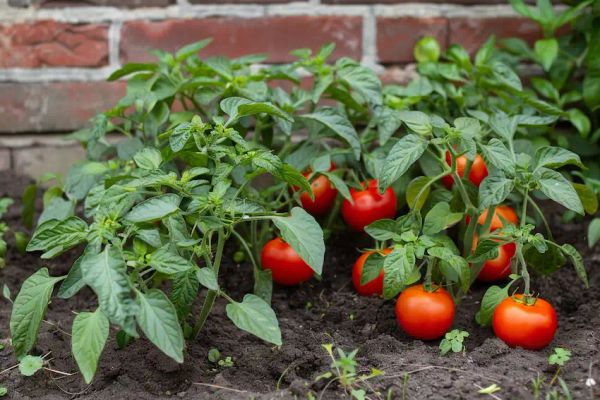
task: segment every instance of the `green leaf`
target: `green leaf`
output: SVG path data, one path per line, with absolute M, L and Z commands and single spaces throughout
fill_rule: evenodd
M 567 165 L 575 165 L 581 168 L 585 168 L 581 162 L 579 155 L 561 147 L 546 146 L 537 149 L 535 156 L 535 168 L 542 167 L 546 167 L 555 169 Z
M 147 338 L 163 352 L 174 360 L 179 363 L 183 363 L 184 336 L 178 319 L 176 309 L 165 294 L 161 290 L 155 289 L 150 289 L 147 293 L 137 292 L 137 300 L 139 307 L 139 312 L 136 317 L 138 323 Z
M 541 172 L 538 182 L 540 186 L 540 190 L 551 199 L 569 209 L 584 216 L 584 210 L 583 205 L 577 193 L 570 182 L 559 172 L 542 167 L 539 169 Z
M 567 111 L 568 119 L 579 132 L 583 138 L 587 138 L 591 130 L 591 124 L 590 120 L 587 115 L 580 110 L 575 108 Z
M 559 48 L 558 41 L 554 38 L 549 38 L 545 39 L 541 39 L 536 41 L 534 45 L 534 51 L 538 59 L 542 65 L 545 71 L 548 71 L 552 65 L 558 54 Z
M 280 231 L 282 239 L 289 244 L 298 254 L 318 275 L 322 275 L 322 271 L 325 249 L 323 234 L 321 228 L 314 218 L 303 209 L 299 207 L 294 207 L 289 217 L 272 217 L 273 222 Z
M 335 134 L 343 139 L 351 146 L 354 155 L 357 160 L 360 159 L 361 145 L 356 131 L 354 127 L 347 117 L 335 109 L 330 107 L 323 107 L 316 110 L 315 112 L 301 115 L 300 118 L 307 120 L 314 121 L 324 126 Z
M 276 316 L 274 312 L 268 304 L 258 296 L 251 294 L 246 294 L 242 302 L 230 302 L 226 307 L 226 312 L 228 316 L 238 328 L 250 333 L 268 342 L 280 346 L 282 343 L 281 334 Z
M 544 249 L 539 249 L 534 246 L 527 248 L 524 254 L 524 257 L 528 265 L 541 275 L 549 275 L 557 270 L 565 264 L 566 260 L 562 253 L 562 251 L 555 246 L 548 246 L 544 252 L 540 252 Z
M 159 272 L 164 274 L 171 275 L 187 271 L 195 266 L 191 262 L 175 253 L 170 250 L 170 245 L 168 244 L 158 249 L 150 255 L 149 265 Z
M 392 239 L 395 236 L 400 234 L 399 228 L 397 223 L 395 220 L 387 219 L 381 219 L 375 221 L 368 225 L 364 228 L 365 232 L 375 239 L 378 240 L 383 241 Z
M 20 360 L 19 365 L 19 369 L 20 373 L 24 376 L 32 376 L 43 367 L 44 362 L 42 358 L 43 357 L 27 355 Z
M 204 267 L 197 270 L 196 276 L 201 285 L 208 289 L 213 290 L 219 290 L 219 286 L 218 282 L 217 277 L 213 269 L 206 267 Z
M 493 315 L 496 308 L 504 299 L 508 297 L 508 286 L 503 288 L 498 286 L 490 286 L 484 295 L 482 299 L 480 309 L 476 315 L 476 321 L 482 326 L 487 326 L 491 325 Z
M 324 175 L 329 179 L 334 188 L 338 190 L 341 195 L 346 199 L 352 203 L 354 201 L 351 196 L 350 191 L 348 186 L 344 180 L 334 173 L 330 172 L 320 172 Z
M 199 288 L 199 283 L 197 278 L 195 269 L 190 269 L 190 270 L 177 274 L 173 276 L 171 292 L 171 300 L 177 310 L 179 319 L 183 321 L 188 315 L 191 310 L 192 305 L 197 296 Z
M 137 333 L 135 329 L 135 321 L 134 317 L 137 312 L 137 307 L 134 301 L 131 297 L 131 292 L 132 288 L 127 275 L 127 268 L 121 251 L 115 246 L 107 245 L 103 251 L 96 255 L 84 258 L 81 264 L 82 272 L 86 283 L 97 295 L 100 308 L 110 321 L 118 325 L 131 336 L 137 337 Z
M 497 241 L 488 239 L 479 240 L 476 248 L 474 253 L 469 256 L 467 260 L 473 263 L 482 263 L 488 260 L 494 259 L 498 257 L 499 251 L 498 249 L 501 244 Z
M 65 180 L 64 191 L 70 198 L 78 200 L 84 199 L 88 192 L 96 183 L 102 174 L 106 172 L 108 168 L 104 163 L 93 161 L 87 161 L 75 166 L 70 169 Z
M 381 108 L 377 117 L 377 127 L 379 139 L 379 144 L 384 145 L 394 134 L 400 127 L 402 125 L 402 121 L 397 111 L 386 107 Z
M 433 235 L 451 227 L 463 219 L 463 213 L 455 213 L 451 212 L 450 205 L 445 202 L 439 202 L 432 207 L 425 217 L 424 221 L 423 232 L 428 235 Z
M 492 66 L 492 71 L 494 76 L 502 85 L 510 88 L 514 90 L 520 91 L 523 89 L 522 84 L 519 77 L 514 70 L 505 64 L 500 62 L 494 62 Z
M 484 44 L 480 47 L 475 56 L 475 65 L 479 67 L 488 63 L 492 56 L 494 51 L 495 45 L 495 36 L 493 35 L 488 38 Z
M 515 173 L 515 162 L 511 153 L 505 145 L 499 140 L 495 138 L 492 138 L 487 145 L 481 145 L 482 154 L 487 164 L 488 165 L 492 165 L 511 175 Z
M 576 191 L 584 207 L 585 213 L 592 215 L 596 213 L 598 209 L 598 197 L 595 192 L 592 188 L 583 184 L 577 183 L 572 183 L 573 187 Z
M 177 61 L 182 61 L 193 55 L 197 54 L 199 51 L 211 43 L 213 39 L 212 38 L 208 38 L 192 43 L 191 43 L 182 47 L 175 53 L 175 57 Z
M 489 120 L 489 124 L 493 131 L 509 142 L 512 140 L 516 132 L 519 121 L 517 117 L 509 117 L 504 113 L 496 113 L 491 116 Z
M 128 63 L 121 68 L 113 72 L 107 79 L 109 81 L 114 81 L 130 74 L 143 71 L 152 72 L 156 70 L 156 65 L 149 63 Z
M 22 205 L 21 216 L 25 227 L 30 228 L 33 226 L 33 219 L 35 211 L 35 203 L 37 196 L 37 192 L 38 188 L 37 184 L 32 184 L 27 186 L 23 192 L 21 199 Z
M 192 124 L 188 122 L 184 122 L 176 126 L 169 137 L 169 143 L 170 147 L 173 152 L 178 152 L 182 150 L 185 146 L 192 135 Z
M 48 221 L 53 220 L 59 220 L 61 221 L 73 216 L 75 212 L 75 206 L 76 204 L 74 200 L 67 200 L 62 197 L 54 197 L 48 202 L 50 203 L 44 205 L 44 209 L 37 222 L 38 226 Z
M 143 148 L 136 153 L 133 157 L 134 160 L 139 167 L 146 170 L 154 170 L 159 168 L 162 161 L 162 157 L 160 151 L 154 148 Z
M 502 175 L 496 174 L 494 175 L 488 175 L 481 183 L 479 190 L 479 205 L 480 209 L 488 208 L 493 205 L 497 205 L 503 203 L 506 198 L 510 195 L 514 188 L 514 179 L 509 179 Z
M 457 276 L 463 290 L 467 291 L 470 285 L 471 271 L 468 262 L 462 257 L 454 253 L 451 249 L 444 247 L 432 247 L 427 250 L 427 253 L 431 256 L 437 258 L 444 264 L 452 269 L 453 275 Z
M 86 383 L 90 384 L 96 372 L 98 361 L 108 338 L 109 332 L 109 321 L 99 308 L 94 312 L 82 312 L 78 314 L 73 321 L 71 345 L 72 349 L 72 353 L 83 376 Z
M 399 111 L 398 114 L 401 120 L 407 125 L 409 129 L 420 135 L 424 136 L 431 135 L 433 127 L 430 119 L 428 115 L 422 112 L 418 111 L 407 111 Z
M 42 268 L 23 282 L 21 289 L 15 298 L 10 319 L 10 328 L 12 345 L 17 359 L 23 358 L 27 353 L 31 351 L 35 343 L 41 323 L 43 319 L 55 284 L 65 277 L 50 277 L 47 268 Z
M 250 100 L 239 97 L 229 97 L 221 101 L 220 104 L 221 109 L 231 117 L 227 122 L 226 126 L 230 125 L 242 117 L 265 113 L 266 114 L 278 117 L 290 122 L 294 121 L 293 117 L 273 104 L 268 102 L 254 102 Z
M 58 297 L 65 299 L 72 297 L 85 286 L 85 281 L 81 267 L 81 265 L 84 261 L 84 259 L 91 257 L 97 254 L 92 245 L 88 245 L 81 256 L 77 259 L 69 271 L 66 278 L 62 283 L 58 291 Z
M 406 199 L 408 207 L 411 209 L 421 210 L 425 203 L 429 195 L 431 188 L 430 184 L 432 179 L 426 176 L 420 176 L 413 179 L 408 185 L 406 192 Z
M 588 227 L 588 247 L 590 248 L 594 247 L 599 240 L 600 240 L 600 218 L 594 218 L 590 223 Z
M 75 217 L 71 217 L 62 221 L 56 220 L 52 220 L 45 222 L 37 228 L 32 238 L 26 247 L 27 251 L 44 251 L 41 258 L 51 258 L 66 251 L 84 241 L 87 236 L 87 224 L 79 218 Z
M 585 287 L 589 287 L 589 283 L 582 256 L 575 247 L 569 244 L 562 244 L 561 248 L 564 254 L 569 258 L 573 265 L 579 278 L 583 282 Z
M 361 286 L 369 282 L 370 282 L 378 277 L 383 267 L 385 256 L 377 252 L 369 254 L 364 262 L 360 280 Z
M 166 194 L 154 197 L 153 197 L 143 201 L 134 207 L 125 217 L 128 221 L 136 223 L 156 220 L 161 219 L 179 210 L 179 204 L 181 200 L 179 196 L 175 194 Z
M 382 87 L 380 79 L 372 69 L 361 65 L 353 61 L 348 62 L 348 59 L 342 57 L 336 64 L 337 66 L 344 65 L 336 71 L 339 79 L 349 85 L 354 90 L 359 93 L 373 106 L 380 106 L 382 103 Z
M 392 148 L 388 154 L 383 164 L 379 173 L 379 189 L 381 193 L 390 186 L 404 174 L 421 156 L 427 148 L 429 142 L 420 135 L 410 134 L 401 138 Z
M 416 260 L 413 247 L 411 246 L 404 246 L 400 247 L 396 247 L 391 253 L 386 256 L 383 264 L 384 272 L 383 297 L 386 299 L 394 298 L 402 289 L 419 279 L 418 271 L 415 267 Z

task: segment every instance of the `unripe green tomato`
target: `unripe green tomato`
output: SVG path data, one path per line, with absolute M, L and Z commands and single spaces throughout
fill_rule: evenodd
M 20 254 L 24 254 L 26 253 L 26 249 L 29 241 L 29 238 L 27 234 L 19 231 L 14 233 L 16 247 Z
M 414 49 L 414 54 L 415 58 L 419 63 L 430 62 L 434 62 L 438 61 L 440 54 L 440 48 L 439 44 L 436 39 L 430 36 L 426 36 L 418 41 Z
M 237 250 L 233 255 L 233 261 L 238 264 L 243 262 L 244 260 L 245 262 L 246 255 L 244 251 L 240 250 Z

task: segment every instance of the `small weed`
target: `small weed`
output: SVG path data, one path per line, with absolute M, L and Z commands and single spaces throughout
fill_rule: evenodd
M 228 356 L 224 358 L 221 358 L 221 354 L 219 350 L 216 348 L 211 348 L 209 351 L 207 356 L 210 362 L 214 364 L 218 364 L 221 367 L 228 368 L 233 366 L 234 364 L 232 357 Z
M 547 362 L 551 365 L 556 365 L 557 367 L 556 371 L 552 379 L 549 384 L 551 387 L 559 376 L 562 367 L 570 360 L 572 353 L 568 350 L 560 347 L 556 347 L 553 353 L 549 357 Z
M 462 351 L 466 351 L 466 347 L 464 346 L 464 342 L 465 338 L 469 336 L 469 332 L 456 329 L 446 333 L 444 339 L 440 343 L 440 349 L 441 355 L 445 355 L 450 351 L 457 353 Z

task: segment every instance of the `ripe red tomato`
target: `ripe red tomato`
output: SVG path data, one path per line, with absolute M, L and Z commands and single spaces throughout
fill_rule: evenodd
M 503 224 L 501 217 L 508 222 L 514 225 L 519 225 L 518 217 L 516 213 L 512 207 L 503 205 L 501 205 L 496 207 L 490 226 L 490 231 L 502 228 Z M 488 215 L 488 208 L 478 217 L 478 223 L 483 226 Z
M 353 268 L 352 275 L 353 283 L 356 290 L 360 295 L 365 296 L 382 295 L 384 272 L 382 267 L 379 275 L 374 279 L 361 286 L 361 277 L 365 261 L 372 254 L 376 251 L 368 251 L 360 255 L 360 256 L 355 263 Z M 384 249 L 383 253 L 387 255 L 393 250 L 391 249 Z
M 448 292 L 439 286 L 434 292 L 428 292 L 424 289 L 423 284 L 418 284 L 405 289 L 398 298 L 395 309 L 397 321 L 403 330 L 412 337 L 423 340 L 433 340 L 442 337 L 451 327 L 454 319 L 455 311 L 455 306 L 452 298 Z
M 552 341 L 557 328 L 557 316 L 552 306 L 546 301 L 540 298 L 536 299 L 534 304 L 528 305 L 524 303 L 522 294 L 517 294 L 515 299 L 511 297 L 504 299 L 497 307 L 493 316 L 493 329 L 496 335 L 508 345 L 512 347 L 520 347 L 532 350 L 539 350 L 549 345 Z
M 482 157 L 478 153 L 474 159 L 470 169 L 468 179 L 478 188 L 482 181 L 488 174 L 488 170 Z M 457 165 L 456 169 L 459 176 L 462 178 L 468 161 L 466 155 L 458 156 L 456 160 Z M 449 189 L 453 187 L 454 180 L 452 176 L 447 175 L 442 178 L 443 184 Z M 450 152 L 446 151 L 446 160 L 448 165 L 452 166 L 452 158 Z
M 396 196 L 394 192 L 391 188 L 387 188 L 383 195 L 380 195 L 377 188 L 378 181 L 374 179 L 368 181 L 368 185 L 362 182 L 363 190 L 359 191 L 353 188 L 350 189 L 350 193 L 353 200 L 354 204 L 346 199 L 342 205 L 342 215 L 346 223 L 352 230 L 359 231 L 364 231 L 364 227 L 377 220 L 387 218 L 394 218 L 396 214 L 397 204 Z
M 505 279 L 511 274 L 511 261 L 516 251 L 516 243 L 507 243 L 499 247 L 499 253 L 497 257 L 486 261 L 482 269 L 477 278 L 480 282 L 493 282 Z M 478 241 L 477 235 L 474 235 L 472 250 L 476 249 Z
M 323 175 L 317 175 L 310 184 L 314 195 L 314 200 L 311 199 L 309 193 L 305 192 L 301 193 L 300 198 L 302 206 L 307 212 L 314 216 L 322 216 L 328 213 L 334 205 L 338 191 L 333 186 L 328 178 Z M 311 170 L 303 174 L 305 178 L 309 178 L 311 174 Z M 331 167 L 329 171 L 333 171 L 335 168 L 335 164 L 331 162 Z
M 314 275 L 314 271 L 310 267 L 296 252 L 291 246 L 280 238 L 276 238 L 264 244 L 261 254 L 261 260 L 262 268 L 271 270 L 273 281 L 283 285 L 295 285 L 308 280 Z

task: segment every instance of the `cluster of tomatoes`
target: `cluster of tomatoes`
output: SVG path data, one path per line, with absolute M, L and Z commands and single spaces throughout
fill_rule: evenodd
M 521 294 L 506 298 L 496 309 L 493 318 L 493 328 L 496 335 L 510 346 L 531 349 L 540 349 L 547 346 L 553 339 L 557 326 L 556 313 L 550 304 L 542 299 L 524 298 Z M 452 328 L 455 312 L 455 305 L 451 296 L 444 288 L 435 286 L 428 291 L 423 284 L 417 284 L 404 289 L 397 299 L 395 310 L 397 320 L 401 328 L 412 337 L 423 340 L 439 339 Z M 395 218 L 397 210 L 397 197 L 390 187 L 382 195 L 378 191 L 377 179 L 362 183 L 362 190 L 352 188 L 350 192 L 353 202 L 344 199 L 341 210 L 343 219 L 351 230 L 363 233 L 366 226 L 380 219 Z M 296 285 L 310 279 L 314 272 L 293 249 L 279 237 L 267 242 L 262 251 L 261 262 L 263 268 L 271 270 L 273 281 L 283 285 Z M 317 175 L 311 182 L 314 200 L 306 192 L 300 195 L 301 204 L 305 210 L 315 216 L 322 216 L 332 211 L 338 192 L 325 175 Z M 477 279 L 481 282 L 488 283 L 506 280 L 511 273 L 511 261 L 517 251 L 514 242 L 500 245 L 497 257 L 486 261 Z M 371 281 L 361 284 L 362 271 L 367 258 L 376 251 L 371 250 L 361 254 L 356 261 L 352 271 L 352 278 L 355 290 L 361 296 L 381 296 L 383 291 L 384 270 Z M 502 228 L 504 223 L 518 224 L 517 213 L 509 206 L 497 206 L 490 224 L 491 231 Z M 477 187 L 489 173 L 482 158 L 478 154 L 471 166 L 468 178 Z M 457 174 L 462 177 L 467 164 L 466 156 L 457 157 Z M 452 176 L 445 176 L 442 182 L 449 190 L 454 184 Z M 478 223 L 483 226 L 487 218 L 487 209 L 478 217 Z M 389 254 L 393 249 L 380 250 L 382 255 Z M 473 250 L 477 245 L 477 235 L 473 241 Z M 449 152 L 446 161 L 451 164 Z M 307 178 L 312 174 L 306 173 Z

